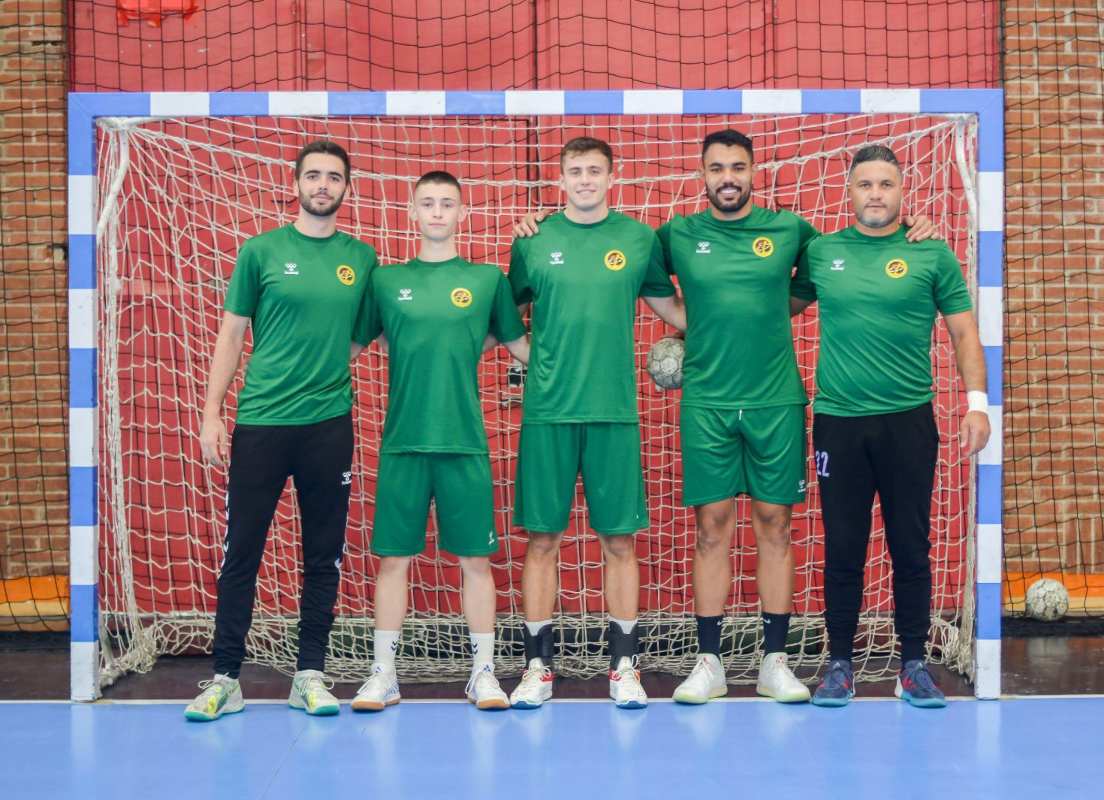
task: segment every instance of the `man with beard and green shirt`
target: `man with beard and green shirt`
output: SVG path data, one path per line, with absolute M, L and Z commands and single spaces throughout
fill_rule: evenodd
M 388 405 L 381 446 L 371 547 L 381 560 L 375 590 L 374 662 L 371 675 L 359 689 L 351 707 L 357 711 L 379 711 L 401 700 L 394 662 L 409 594 L 408 576 L 411 559 L 425 548 L 427 516 L 433 501 L 440 549 L 458 557 L 462 573 L 462 608 L 468 623 L 474 658 L 465 696 L 481 710 L 506 708 L 509 703 L 494 674 L 495 585 L 489 557 L 498 550 L 499 540 L 494 520 L 493 485 L 486 432 L 479 397 L 477 369 L 484 349 L 499 341 L 523 364 L 528 361 L 528 341 L 506 277 L 498 266 L 471 263 L 459 257 L 455 235 L 466 214 L 459 182 L 450 172 L 434 170 L 420 177 L 413 190 L 411 214 L 420 235 L 418 257 L 407 263 L 382 266 L 373 273 L 368 335 L 384 334 L 388 348 Z
M 547 219 L 538 235 L 514 241 L 509 276 L 516 302 L 532 305 L 532 349 L 525 390 L 515 489 L 515 524 L 530 532 L 522 578 L 527 668 L 510 701 L 515 708 L 539 708 L 552 694 L 553 613 L 557 590 L 557 557 L 574 498 L 577 479 L 582 475 L 591 526 L 599 535 L 605 562 L 605 598 L 609 613 L 610 697 L 620 708 L 641 708 L 648 702 L 636 669 L 639 574 L 633 534 L 648 525 L 641 460 L 634 346 L 634 321 L 639 296 L 663 318 L 677 318 L 681 307 L 663 264 L 658 240 L 651 228 L 608 208 L 607 194 L 612 181 L 613 153 L 606 141 L 581 136 L 566 143 L 560 155 L 561 184 L 568 202 L 564 211 Z
M 219 467 L 228 462 L 227 525 L 224 559 L 219 572 L 214 641 L 214 678 L 199 684 L 204 691 L 186 708 L 187 719 L 206 722 L 245 707 L 238 679 L 253 608 L 256 581 L 271 521 L 288 477 L 293 477 L 301 517 L 303 564 L 297 667 L 288 703 L 313 715 L 336 715 L 340 708 L 323 669 L 338 587 L 352 477 L 353 436 L 350 361 L 370 339 L 364 322 L 370 275 L 377 262 L 373 248 L 336 229 L 336 215 L 349 185 L 350 165 L 346 151 L 332 142 L 320 141 L 305 146 L 296 157 L 294 189 L 301 205 L 295 222 L 247 240 L 240 249 L 225 301 L 225 313 L 215 346 L 199 440 L 204 461 Z M 221 415 L 222 403 L 237 371 L 249 327 L 254 339 L 230 444 Z

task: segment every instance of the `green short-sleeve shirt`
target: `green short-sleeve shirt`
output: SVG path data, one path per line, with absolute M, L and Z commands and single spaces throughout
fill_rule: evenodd
M 523 411 L 524 423 L 599 422 L 638 422 L 634 348 L 634 323 L 638 296 L 669 297 L 676 292 L 663 266 L 663 254 L 653 229 L 614 210 L 604 220 L 593 224 L 573 223 L 562 212 L 544 219 L 536 236 L 515 240 L 512 248 L 509 280 L 516 303 L 532 303 L 532 340 Z
M 862 416 L 902 411 L 922 405 L 933 398 L 931 356 L 932 333 L 937 311 L 945 315 L 971 310 L 972 304 L 959 262 L 945 242 L 934 240 L 906 244 L 904 227 L 886 237 L 870 237 L 853 227 L 812 241 L 800 261 L 791 292 L 801 299 L 819 301 L 820 349 L 816 378 L 815 412 L 839 416 Z
M 372 247 L 341 231 L 324 238 L 308 237 L 289 225 L 248 239 L 240 249 L 225 301 L 225 311 L 251 319 L 253 350 L 246 369 L 245 383 L 238 399 L 237 423 L 261 425 L 309 425 L 350 412 L 353 403 L 349 360 L 351 342 L 369 343 L 364 326 L 370 275 L 378 261 Z
M 520 339 L 526 332 L 504 274 L 498 266 L 470 263 L 458 257 L 444 262 L 431 263 L 416 259 L 404 264 L 382 266 L 373 273 L 368 331 L 372 339 L 382 331 L 388 340 L 389 370 L 388 405 L 381 448 L 382 452 L 483 453 L 489 452 L 478 391 L 478 366 L 488 332 L 502 343 Z
M 682 405 L 723 409 L 739 409 L 804 404 L 807 400 L 796 363 L 789 309 L 790 286 L 795 264 L 807 243 L 819 234 L 813 226 L 790 211 L 771 211 L 755 206 L 745 218 L 731 221 L 716 220 L 708 210 L 688 217 L 676 217 L 658 230 L 669 271 L 677 275 L 687 310 L 686 354 L 683 369 Z

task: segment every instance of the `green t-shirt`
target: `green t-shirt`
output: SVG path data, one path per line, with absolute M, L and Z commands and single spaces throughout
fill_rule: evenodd
M 593 224 L 577 224 L 558 212 L 542 222 L 537 236 L 515 240 L 512 247 L 509 280 L 517 304 L 532 302 L 532 338 L 523 409 L 524 423 L 605 422 L 638 422 L 633 324 L 639 296 L 669 297 L 675 290 L 663 266 L 663 254 L 653 229 L 614 210 L 604 220 Z
M 349 361 L 351 342 L 368 343 L 363 320 L 370 274 L 378 262 L 374 248 L 341 231 L 325 238 L 309 237 L 299 232 L 292 224 L 248 239 L 241 247 L 224 304 L 225 311 L 252 319 L 253 352 L 246 369 L 245 383 L 238 399 L 237 423 L 259 425 L 305 425 L 348 414 L 353 404 Z
M 839 416 L 861 416 L 904 411 L 921 405 L 933 398 L 931 358 L 932 333 L 937 310 L 945 316 L 971 310 L 971 302 L 959 262 L 945 242 L 934 240 L 906 244 L 904 227 L 886 237 L 870 237 L 851 227 L 834 234 L 820 237 L 810 243 L 799 264 L 791 292 L 797 298 L 819 301 L 820 349 L 816 375 L 815 412 Z
M 434 264 L 416 259 L 404 264 L 382 266 L 373 273 L 368 329 L 372 339 L 383 331 L 388 341 L 389 369 L 388 405 L 381 452 L 487 453 L 488 447 L 478 390 L 477 370 L 487 333 L 504 343 L 521 338 L 526 332 L 502 270 L 494 265 L 472 264 L 458 257 Z
M 819 234 L 813 226 L 790 211 L 771 211 L 755 206 L 747 217 L 732 221 L 716 220 L 708 210 L 688 217 L 676 217 L 658 230 L 667 260 L 667 269 L 677 275 L 687 311 L 686 353 L 683 368 L 682 404 L 690 406 L 729 409 L 805 404 L 807 400 L 796 363 L 789 307 L 792 270 L 806 244 Z

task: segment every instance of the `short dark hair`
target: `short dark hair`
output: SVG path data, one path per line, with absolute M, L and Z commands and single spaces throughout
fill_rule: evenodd
M 453 186 L 460 192 L 461 190 L 461 185 L 458 179 L 452 173 L 442 170 L 432 170 L 422 175 L 414 185 L 413 190 L 415 193 L 419 187 L 425 184 L 443 184 Z
M 754 162 L 754 151 L 751 139 L 747 135 L 733 129 L 723 129 L 708 134 L 703 140 L 701 154 L 704 163 L 705 154 L 709 147 L 715 144 L 720 144 L 726 146 L 740 146 L 746 150 L 750 159 Z
M 859 149 L 853 158 L 848 171 L 848 178 L 858 164 L 867 162 L 882 161 L 890 164 L 896 167 L 899 173 L 902 171 L 898 160 L 893 150 L 885 145 L 866 145 Z
M 597 151 L 606 157 L 611 171 L 612 171 L 614 158 L 612 149 L 608 143 L 601 139 L 585 136 L 580 136 L 572 139 L 565 143 L 560 154 L 561 169 L 567 156 L 580 155 L 588 152 Z
M 336 156 L 343 162 L 345 169 L 345 179 L 349 180 L 351 172 L 351 165 L 349 156 L 345 149 L 333 141 L 319 140 L 309 143 L 298 152 L 295 162 L 295 176 L 297 180 L 300 176 L 303 162 L 307 156 L 318 153 Z

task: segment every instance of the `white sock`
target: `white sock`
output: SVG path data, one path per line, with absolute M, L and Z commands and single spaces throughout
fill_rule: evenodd
M 390 631 L 376 629 L 374 636 L 374 663 L 393 669 L 401 631 L 394 630 Z
M 537 622 L 526 621 L 525 625 L 530 635 L 535 636 L 545 627 L 553 624 L 553 620 L 549 619 L 548 620 L 536 621 Z
M 622 634 L 631 634 L 637 623 L 637 619 L 629 620 L 624 620 L 613 618 L 611 615 L 610 621 L 618 625 L 620 627 Z
M 483 634 L 471 633 L 470 636 L 473 652 L 473 672 L 478 670 L 486 664 L 493 664 L 495 634 L 492 632 Z

